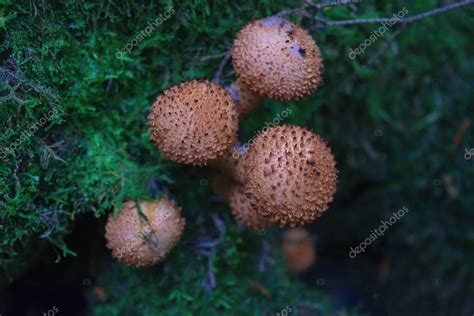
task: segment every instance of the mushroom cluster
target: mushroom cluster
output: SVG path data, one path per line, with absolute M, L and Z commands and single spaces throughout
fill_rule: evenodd
M 259 135 L 246 154 L 234 157 L 228 153 L 212 162 L 212 166 L 234 180 L 234 188 L 226 190 L 224 196 L 227 200 L 235 217 L 246 226 L 260 228 L 271 225 L 284 226 L 300 226 L 315 220 L 327 209 L 336 190 L 337 174 L 334 158 L 329 148 L 321 138 L 310 131 L 299 126 L 275 126 Z M 244 116 L 259 104 L 263 97 L 279 100 L 296 100 L 312 93 L 322 81 L 322 71 L 323 67 L 320 50 L 310 35 L 303 29 L 288 21 L 278 17 L 270 17 L 251 22 L 238 33 L 232 48 L 232 61 L 238 80 L 227 88 L 236 103 L 239 116 Z
M 336 190 L 337 174 L 334 158 L 328 146 L 321 138 L 305 128 L 291 125 L 275 126 L 260 134 L 244 154 L 234 157 L 232 150 L 237 144 L 239 118 L 247 114 L 261 103 L 261 99 L 265 97 L 277 100 L 296 100 L 311 94 L 321 82 L 323 65 L 320 50 L 310 35 L 297 25 L 278 17 L 270 17 L 251 22 L 238 33 L 232 48 L 232 63 L 238 78 L 233 84 L 226 88 L 206 80 L 193 80 L 180 83 L 161 93 L 153 104 L 147 121 L 151 140 L 155 143 L 164 158 L 179 163 L 201 166 L 209 166 L 220 171 L 214 182 L 215 190 L 226 199 L 234 216 L 245 225 L 259 230 L 270 226 L 300 226 L 315 220 L 327 209 Z M 110 214 L 106 227 L 107 248 L 112 249 L 112 255 L 125 264 L 137 267 L 149 266 L 162 261 L 179 240 L 184 228 L 185 221 L 180 214 L 180 209 L 170 200 L 166 198 L 157 201 L 126 202 L 117 217 Z
M 269 17 L 251 22 L 238 33 L 232 48 L 232 61 L 238 80 L 225 90 L 219 85 L 202 80 L 185 82 L 173 87 L 159 95 L 152 107 L 148 123 L 151 136 L 164 157 L 176 162 L 197 165 L 207 165 L 219 170 L 230 179 L 224 187 L 218 189 L 228 202 L 236 218 L 244 224 L 256 228 L 261 228 L 269 225 L 284 226 L 300 226 L 315 220 L 327 209 L 336 190 L 337 174 L 334 158 L 325 142 L 309 130 L 296 126 L 275 126 L 260 134 L 246 154 L 235 158 L 230 150 L 237 144 L 238 118 L 248 113 L 259 104 L 261 98 L 266 97 L 278 100 L 295 100 L 311 94 L 322 81 L 322 62 L 320 50 L 310 35 L 300 27 L 279 17 Z

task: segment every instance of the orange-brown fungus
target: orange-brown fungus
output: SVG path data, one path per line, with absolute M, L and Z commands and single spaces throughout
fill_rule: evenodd
M 322 62 L 320 50 L 310 35 L 303 29 L 284 19 L 276 17 L 270 17 L 251 22 L 238 33 L 232 48 L 232 62 L 238 78 L 251 90 L 259 95 L 279 100 L 292 100 L 301 98 L 313 92 L 322 80 Z
M 125 202 L 117 217 L 110 213 L 106 227 L 106 233 L 107 247 L 112 250 L 112 255 L 120 261 L 129 266 L 140 267 L 151 266 L 163 260 L 169 252 L 179 241 L 184 229 L 185 223 L 185 219 L 181 217 L 179 208 L 170 199 L 164 198 L 154 202 L 148 201 L 141 201 L 140 206 L 141 210 L 147 219 L 140 217 L 135 200 Z
M 254 206 L 252 206 L 250 201 L 248 197 L 246 196 L 243 188 L 240 184 L 236 184 L 230 191 L 228 195 L 229 204 L 233 215 L 243 224 L 247 226 L 252 227 L 256 229 L 261 229 L 265 227 L 269 226 L 268 222 L 258 213 Z
M 215 159 L 231 149 L 237 140 L 238 122 L 238 116 L 236 108 L 231 97 L 221 86 L 203 80 L 201 81 L 193 80 L 176 85 L 160 94 L 152 107 L 148 123 L 152 140 L 156 143 L 164 158 L 181 163 L 197 165 L 204 165 L 210 160 Z
M 261 215 L 265 217 L 270 223 L 282 226 L 299 226 L 317 219 L 328 207 L 336 190 L 337 174 L 334 158 L 329 148 L 321 138 L 308 130 L 297 126 L 285 125 L 274 127 L 261 134 L 247 154 L 247 169 L 245 173 L 246 182 L 244 184 L 246 193 Z
M 316 254 L 312 239 L 308 231 L 302 228 L 292 228 L 284 233 L 282 249 L 283 255 L 289 272 L 295 274 L 303 272 L 309 269 L 313 265 L 316 260 Z

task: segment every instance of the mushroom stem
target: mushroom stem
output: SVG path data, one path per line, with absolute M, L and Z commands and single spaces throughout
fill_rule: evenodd
M 246 159 L 247 153 L 245 152 L 240 144 L 236 144 L 231 151 L 226 152 L 224 155 L 208 163 L 208 166 L 220 172 L 226 176 L 241 184 L 245 182 L 244 178 L 246 165 Z
M 262 97 L 251 91 L 244 83 L 237 79 L 235 82 L 225 88 L 227 92 L 231 95 L 233 100 L 236 105 L 236 107 L 239 117 L 240 118 L 245 116 L 254 109 L 261 105 Z

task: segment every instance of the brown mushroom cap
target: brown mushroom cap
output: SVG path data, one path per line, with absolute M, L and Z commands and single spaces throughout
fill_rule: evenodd
M 235 181 L 242 183 L 245 181 L 243 177 L 245 175 L 244 170 L 247 168 L 246 163 L 246 153 L 244 149 L 241 144 L 236 144 L 232 150 L 227 152 L 220 157 L 208 163 L 208 166 L 219 171 L 225 175 L 231 178 Z
M 269 224 L 264 217 L 263 217 L 256 211 L 255 207 L 251 205 L 251 201 L 249 199 L 245 194 L 244 188 L 238 184 L 233 186 L 228 195 L 229 206 L 230 206 L 233 215 L 243 224 L 250 227 L 257 229 L 261 229 L 269 226 Z
M 140 207 L 147 220 L 139 216 L 135 201 L 129 201 L 124 204 L 117 217 L 110 213 L 106 227 L 106 233 L 107 247 L 112 250 L 112 255 L 120 261 L 129 266 L 142 267 L 153 265 L 163 260 L 169 252 L 178 242 L 183 232 L 185 224 L 185 219 L 181 217 L 179 208 L 170 200 L 165 197 L 156 202 L 146 201 L 140 202 Z
M 232 97 L 237 107 L 237 112 L 238 110 L 239 117 L 243 117 L 260 105 L 262 97 L 251 91 L 251 89 L 244 84 L 239 80 L 238 80 L 233 83 L 226 89 Z
M 238 33 L 232 48 L 232 62 L 238 78 L 253 91 L 259 95 L 279 100 L 291 100 L 303 97 L 313 92 L 322 80 L 322 61 L 319 48 L 311 37 L 306 31 L 290 22 L 278 17 L 270 17 L 251 22 Z
M 296 126 L 285 125 L 274 127 L 261 134 L 247 153 L 248 157 L 248 168 L 245 175 L 245 189 L 252 203 L 256 205 L 259 213 L 267 219 L 270 223 L 282 226 L 299 226 L 312 221 L 319 217 L 328 207 L 336 190 L 337 174 L 334 158 L 328 146 L 317 135 L 306 129 Z
M 181 163 L 197 165 L 204 165 L 210 160 L 215 159 L 231 149 L 237 140 L 238 122 L 238 115 L 231 96 L 220 86 L 203 80 L 202 81 L 192 80 L 174 86 L 160 94 L 152 107 L 149 117 L 149 126 L 152 140 L 156 143 L 163 157 Z
M 220 194 L 224 199 L 228 201 L 230 207 L 233 215 L 237 218 L 237 220 L 246 226 L 252 227 L 256 229 L 260 229 L 269 226 L 268 222 L 261 216 L 257 212 L 254 206 L 251 205 L 250 201 L 245 194 L 244 189 L 241 184 L 235 181 L 226 175 L 221 173 L 216 175 L 213 180 L 213 187 L 216 193 Z

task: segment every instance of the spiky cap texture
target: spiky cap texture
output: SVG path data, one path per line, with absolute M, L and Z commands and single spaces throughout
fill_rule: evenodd
M 245 194 L 243 187 L 239 183 L 233 186 L 228 195 L 229 206 L 230 206 L 232 213 L 241 223 L 247 226 L 252 227 L 256 229 L 260 229 L 269 226 L 269 224 L 264 217 L 259 214 L 256 209 L 251 203 L 249 199 Z
M 310 35 L 303 29 L 284 19 L 276 17 L 270 17 L 251 22 L 238 33 L 232 48 L 232 62 L 238 78 L 253 91 L 259 95 L 279 100 L 289 100 L 301 98 L 313 92 L 322 80 L 322 62 L 320 50 Z
M 319 217 L 328 207 L 336 190 L 337 174 L 334 158 L 329 148 L 321 138 L 310 131 L 298 126 L 285 125 L 274 127 L 259 135 L 254 144 L 249 150 L 245 186 L 246 192 L 253 204 L 257 206 L 259 213 L 271 223 L 283 226 L 299 226 L 312 221 Z
M 145 219 L 140 216 L 135 201 L 129 201 L 124 204 L 117 217 L 110 213 L 106 227 L 106 233 L 107 247 L 112 250 L 112 255 L 120 261 L 129 266 L 142 267 L 153 265 L 163 260 L 169 252 L 179 241 L 184 229 L 185 224 L 185 220 L 180 214 L 180 208 L 172 201 L 167 198 L 163 198 L 158 201 L 153 202 L 149 201 L 144 201 L 140 202 L 140 207 Z
M 204 80 L 192 80 L 172 87 L 160 94 L 152 107 L 148 123 L 152 139 L 157 145 L 164 158 L 181 163 L 197 165 L 204 165 L 210 160 L 217 158 L 233 147 L 237 140 L 238 122 L 238 115 L 231 96 L 220 86 Z

